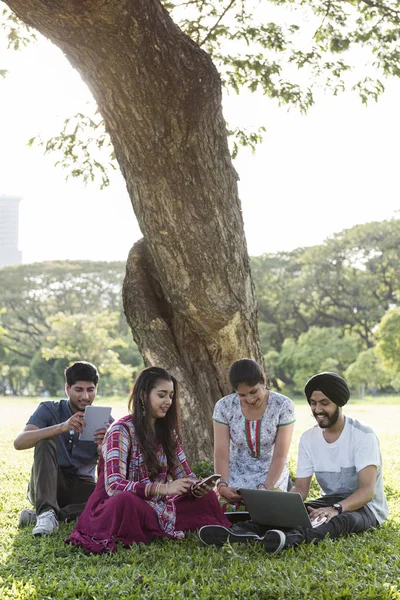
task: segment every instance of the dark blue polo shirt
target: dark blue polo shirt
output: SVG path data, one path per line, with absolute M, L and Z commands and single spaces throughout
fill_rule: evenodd
M 63 471 L 81 476 L 86 476 L 95 479 L 95 471 L 98 458 L 97 449 L 97 444 L 93 441 L 83 441 L 79 440 L 79 434 L 75 432 L 71 433 L 67 431 L 54 437 L 57 447 L 58 464 Z M 41 429 L 47 427 L 59 424 L 69 419 L 72 415 L 69 405 L 68 400 L 64 399 L 58 401 L 47 401 L 41 402 L 36 410 L 26 423 L 29 425 L 35 425 Z M 115 420 L 110 416 L 110 424 Z

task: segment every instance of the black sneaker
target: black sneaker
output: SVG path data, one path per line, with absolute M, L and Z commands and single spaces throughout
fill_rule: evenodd
M 214 525 L 207 526 L 204 526 L 199 530 L 198 535 L 201 541 L 208 546 L 216 546 L 220 547 L 227 543 L 247 543 L 257 541 L 262 541 L 263 538 L 254 533 L 248 532 L 240 533 L 222 526 Z
M 266 551 L 270 553 L 278 553 L 282 551 L 285 545 L 286 539 L 286 535 L 282 531 L 273 529 L 268 531 L 267 531 L 262 539 L 263 544 Z

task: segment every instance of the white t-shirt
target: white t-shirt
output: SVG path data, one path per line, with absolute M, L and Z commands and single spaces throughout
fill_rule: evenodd
M 358 488 L 358 472 L 369 465 L 375 465 L 377 469 L 377 476 L 374 499 L 368 504 L 380 524 L 386 520 L 389 511 L 383 487 L 382 468 L 382 462 L 378 437 L 371 428 L 350 417 L 345 417 L 345 425 L 339 438 L 334 443 L 327 443 L 323 434 L 323 429 L 316 425 L 304 433 L 300 439 L 297 470 L 296 477 L 300 478 L 311 477 L 314 473 L 324 495 L 331 495 L 340 494 L 348 496 L 355 492 Z

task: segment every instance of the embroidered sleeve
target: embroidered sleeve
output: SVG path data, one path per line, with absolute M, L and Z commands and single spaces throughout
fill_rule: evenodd
M 112 496 L 120 492 L 129 491 L 136 493 L 139 497 L 144 497 L 146 483 L 132 481 L 127 478 L 128 470 L 129 458 L 132 442 L 129 429 L 120 423 L 111 428 L 108 433 L 103 448 L 104 462 L 105 487 L 108 495 Z

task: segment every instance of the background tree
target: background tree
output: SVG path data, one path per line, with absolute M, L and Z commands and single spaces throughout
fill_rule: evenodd
M 122 262 L 63 261 L 55 261 L 0 268 L 0 296 L 1 322 L 4 330 L 1 338 L 3 346 L 14 354 L 31 360 L 34 354 L 41 348 L 43 336 L 49 332 L 48 316 L 59 312 L 70 314 L 85 312 L 89 314 L 105 309 L 111 312 L 122 311 L 121 290 L 125 267 Z M 122 326 L 125 321 L 121 321 Z
M 132 339 L 122 308 L 121 290 L 125 267 L 122 262 L 63 261 L 38 263 L 0 268 L 0 359 L 2 370 L 0 393 L 10 392 L 18 394 L 28 390 L 32 393 L 49 393 L 57 396 L 63 388 L 64 382 L 63 370 L 72 359 L 98 360 L 102 376 L 101 393 L 109 393 L 114 390 L 125 391 L 127 373 L 137 372 L 142 366 L 142 358 Z M 100 366 L 106 358 L 101 356 L 93 340 L 87 339 L 93 336 L 96 340 L 97 332 L 92 334 L 93 320 L 101 312 L 100 325 L 106 328 L 110 346 L 117 355 L 116 379 L 110 379 Z M 52 319 L 61 313 L 64 324 L 65 334 L 70 344 L 62 344 L 63 350 L 55 357 L 43 358 L 43 349 L 49 346 L 49 342 L 60 319 Z M 71 344 L 77 350 L 71 359 Z M 102 350 L 107 351 L 109 342 L 104 342 Z M 83 327 L 84 320 L 88 325 Z M 122 377 L 119 381 L 118 372 Z
M 374 347 L 360 353 L 357 357 L 356 361 L 349 366 L 345 372 L 345 376 L 350 386 L 358 387 L 360 391 L 360 398 L 364 399 L 365 390 L 368 389 L 376 393 L 377 389 L 390 385 L 392 378 L 391 373 L 386 369 L 382 362 L 381 358 Z
M 337 240 L 353 239 L 346 251 L 355 256 L 352 265 L 347 258 L 337 266 L 338 279 L 345 282 L 350 268 L 353 284 L 352 289 L 332 284 L 329 301 L 337 311 L 337 305 L 351 302 L 353 306 L 360 306 L 358 295 L 367 295 L 373 291 L 376 302 L 364 307 L 364 318 L 370 325 L 373 347 L 369 348 L 355 325 L 353 310 L 342 310 L 336 317 L 334 327 L 325 327 L 333 321 L 319 312 L 320 294 L 318 279 L 309 275 L 321 268 L 319 261 L 321 255 L 326 255 L 332 239 L 327 240 L 314 252 L 309 249 L 298 249 L 283 257 L 281 253 L 253 258 L 252 262 L 261 306 L 259 323 L 265 366 L 274 387 L 290 394 L 295 390 L 301 391 L 305 379 L 312 373 L 322 369 L 344 370 L 352 386 L 372 390 L 387 391 L 400 388 L 400 372 L 391 365 L 387 368 L 376 351 L 376 333 L 381 332 L 377 320 L 389 307 L 396 304 L 399 286 L 396 262 L 398 220 L 360 226 L 333 236 Z M 101 356 L 111 343 L 100 341 L 105 336 L 110 340 L 119 362 L 136 372 L 143 367 L 141 356 L 131 337 L 122 309 L 121 294 L 123 263 L 114 263 L 110 276 L 110 263 L 82 262 L 47 263 L 9 267 L 0 270 L 0 325 L 0 393 L 47 393 L 58 396 L 64 385 L 63 370 L 73 357 L 75 351 L 93 354 L 100 365 L 106 357 Z M 126 380 L 124 370 L 121 380 L 109 382 L 102 371 L 101 393 L 125 392 Z M 98 332 L 92 333 L 97 308 L 101 308 L 102 333 L 97 344 Z M 65 310 L 61 315 L 64 342 L 58 344 L 53 326 L 60 326 L 59 305 Z M 398 332 L 394 325 L 390 349 L 392 355 L 396 357 Z M 370 241 L 370 232 L 384 232 L 380 251 L 376 242 Z M 58 345 L 57 357 L 43 357 L 43 351 Z M 34 337 L 37 349 L 32 358 L 30 345 Z M 369 273 L 368 289 L 364 291 L 366 272 Z M 309 299 L 318 298 L 315 306 Z M 354 343 L 358 347 L 354 357 Z M 306 252 L 308 261 L 302 260 Z M 113 313 L 107 308 L 115 306 Z M 393 317 L 390 309 L 387 316 Z
M 47 361 L 43 356 L 41 350 L 39 350 L 32 359 L 29 366 L 30 377 L 29 378 L 29 386 L 32 391 L 32 389 L 38 394 L 48 394 L 51 396 L 57 396 L 64 391 L 63 390 L 65 382 L 64 371 L 70 362 L 63 357 L 58 359 L 49 358 Z
M 372 347 L 375 343 L 373 330 L 387 309 L 397 301 L 400 287 L 400 273 L 397 266 L 400 258 L 400 248 L 398 242 L 400 231 L 400 219 L 391 220 L 360 225 L 333 235 L 321 246 L 306 249 L 302 258 L 304 279 L 303 283 L 306 290 L 312 289 L 313 293 L 305 296 L 303 301 L 315 310 L 319 319 L 323 319 L 331 325 L 345 327 L 358 335 L 362 340 L 365 347 Z
M 291 338 L 285 339 L 279 358 L 279 365 L 284 371 L 288 372 L 293 380 L 295 390 L 301 392 L 304 388 L 305 383 L 315 372 L 332 371 L 342 374 L 349 365 L 357 359 L 359 340 L 353 335 L 344 335 L 338 328 L 325 328 L 311 327 L 306 333 L 302 333 L 297 341 Z
M 388 368 L 400 374 L 400 306 L 387 312 L 382 319 L 376 333 L 378 340 L 378 351 L 383 359 Z
M 121 362 L 115 348 L 123 346 L 124 342 L 120 339 L 111 337 L 109 333 L 117 327 L 118 313 L 101 312 L 103 313 L 66 315 L 62 312 L 48 318 L 50 332 L 46 337 L 45 343 L 41 351 L 44 360 L 61 360 L 68 364 L 87 356 L 97 366 L 101 375 L 101 390 L 105 393 L 127 393 L 132 383 L 133 368 Z
M 400 284 L 400 272 L 398 268 L 400 253 L 398 241 L 400 237 L 400 219 L 393 219 L 388 221 L 370 223 L 339 232 L 326 240 L 323 245 L 299 249 L 289 252 L 253 257 L 251 263 L 259 304 L 261 342 L 264 354 L 273 350 L 281 353 L 283 342 L 289 338 L 296 340 L 312 327 L 335 327 L 343 333 L 350 332 L 359 337 L 361 350 L 376 345 L 375 331 L 377 324 L 388 309 L 398 303 Z M 293 371 L 281 369 L 278 362 L 274 365 L 276 377 L 287 385 L 291 384 L 290 375 Z

